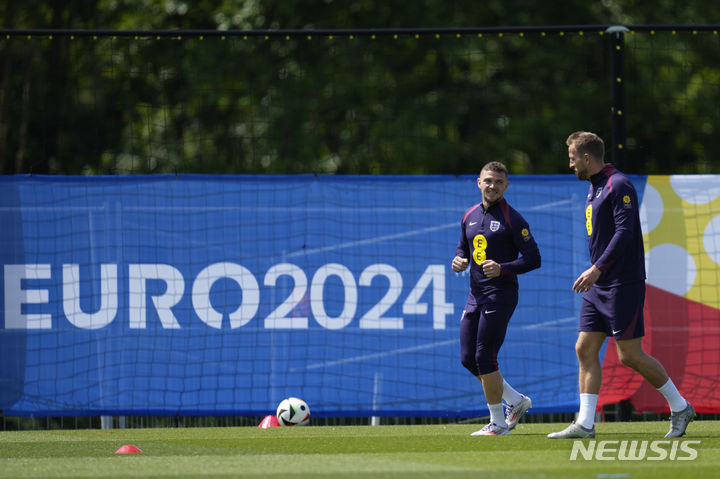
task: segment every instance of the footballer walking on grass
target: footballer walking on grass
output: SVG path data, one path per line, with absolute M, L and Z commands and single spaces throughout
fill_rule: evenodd
M 594 418 L 601 384 L 600 350 L 607 336 L 614 336 L 618 356 L 621 362 L 639 373 L 666 398 L 671 412 L 671 427 L 665 438 L 682 437 L 695 412 L 691 404 L 684 399 L 668 376 L 662 364 L 643 350 L 641 341 L 644 334 L 643 310 L 645 295 L 645 257 L 636 191 L 629 179 L 612 165 L 604 162 L 604 143 L 600 137 L 591 132 L 574 132 L 567 139 L 569 166 L 580 180 L 588 180 L 590 184 L 585 206 L 585 220 L 592 265 L 577 278 L 572 288 L 576 293 L 584 293 L 581 307 L 578 338 L 575 347 L 579 363 L 580 409 L 576 420 L 562 431 L 549 434 L 548 438 L 595 438 Z
M 530 398 L 517 392 L 505 381 L 498 368 L 497 356 L 505 337 L 508 324 L 518 302 L 518 275 L 540 267 L 541 260 L 538 247 L 529 229 L 527 221 L 507 203 L 503 196 L 509 184 L 507 168 L 502 163 L 493 161 L 483 167 L 477 182 L 482 194 L 482 201 L 468 210 L 461 221 L 461 234 L 455 257 L 452 262 L 452 271 L 461 272 L 470 267 L 470 292 L 461 318 L 460 335 L 462 365 L 481 381 L 490 414 L 490 423 L 471 435 L 507 435 L 517 424 L 520 418 L 532 405 Z

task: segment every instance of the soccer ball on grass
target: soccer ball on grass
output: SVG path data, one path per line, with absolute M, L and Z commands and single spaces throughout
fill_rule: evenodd
M 283 400 L 279 405 L 276 412 L 277 419 L 281 426 L 302 426 L 309 423 L 310 413 L 310 409 L 306 402 L 301 399 L 293 397 L 290 397 Z

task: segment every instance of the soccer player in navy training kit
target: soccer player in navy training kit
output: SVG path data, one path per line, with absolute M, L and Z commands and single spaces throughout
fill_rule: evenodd
M 645 295 L 645 261 L 637 194 L 630 180 L 609 163 L 604 163 L 604 143 L 600 137 L 591 132 L 574 132 L 567 139 L 569 166 L 580 180 L 591 182 L 585 206 L 585 219 L 592 265 L 577 278 L 572 288 L 576 293 L 584 293 L 580 314 L 579 333 L 575 348 L 579 362 L 580 409 L 576 421 L 562 431 L 549 434 L 548 438 L 595 438 L 594 418 L 601 382 L 601 367 L 599 352 L 607 336 L 614 336 L 619 360 L 639 373 L 667 399 L 671 412 L 671 427 L 665 438 L 681 437 L 695 414 L 693 407 L 681 395 L 661 364 L 656 359 L 644 352 L 641 341 L 644 335 L 643 310 Z
M 477 182 L 482 194 L 482 202 L 469 209 L 462 218 L 460 239 L 452 266 L 453 271 L 462 272 L 470 265 L 470 291 L 461 320 L 460 331 L 461 355 L 462 364 L 481 381 L 490 412 L 490 423 L 471 435 L 507 435 L 517 424 L 520 418 L 532 405 L 530 398 L 515 391 L 503 378 L 498 368 L 497 355 L 504 340 L 509 320 L 518 302 L 518 275 L 539 268 L 541 260 L 539 250 L 524 218 L 506 202 L 503 196 L 509 184 L 507 168 L 501 162 L 490 162 L 483 167 Z M 504 412 L 503 399 L 508 405 Z

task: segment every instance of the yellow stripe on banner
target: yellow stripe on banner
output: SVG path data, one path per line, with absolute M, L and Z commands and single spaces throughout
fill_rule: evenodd
M 720 175 L 650 175 L 647 180 L 640 211 L 644 230 L 644 242 L 649 283 L 662 289 L 720 310 Z

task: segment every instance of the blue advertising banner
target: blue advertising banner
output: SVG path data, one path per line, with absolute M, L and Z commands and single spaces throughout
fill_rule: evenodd
M 469 275 L 451 270 L 464 212 L 482 199 L 474 177 L 468 176 L 181 176 L 79 177 L 10 176 L 0 178 L 2 289 L 0 331 L 0 407 L 6 415 L 185 414 L 266 415 L 286 396 L 306 399 L 316 416 L 472 416 L 487 411 L 481 385 L 459 362 L 459 323 L 469 288 Z M 533 397 L 534 412 L 571 411 L 577 406 L 577 364 L 574 351 L 580 297 L 571 292 L 572 281 L 589 265 L 582 210 L 588 185 L 571 175 L 551 176 L 511 176 L 506 200 L 525 217 L 540 248 L 543 267 L 520 277 L 520 299 L 499 357 L 500 369 L 513 387 Z

